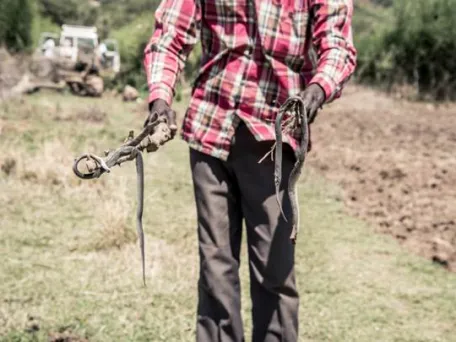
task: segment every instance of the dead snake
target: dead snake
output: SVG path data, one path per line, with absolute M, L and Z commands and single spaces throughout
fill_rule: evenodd
M 287 222 L 282 206 L 279 195 L 282 178 L 282 151 L 283 147 L 282 132 L 283 129 L 282 124 L 284 114 L 287 112 L 291 114 L 290 121 L 292 129 L 300 129 L 300 138 L 299 145 L 295 153 L 296 159 L 294 166 L 290 174 L 288 184 L 288 195 L 290 199 L 292 211 L 292 230 L 290 238 L 295 245 L 299 226 L 299 208 L 297 187 L 297 183 L 302 172 L 308 149 L 309 139 L 309 131 L 307 113 L 305 104 L 301 98 L 297 96 L 292 96 L 280 108 L 275 123 L 275 131 L 276 137 L 275 154 L 274 177 L 276 198 L 282 215 Z
M 163 122 L 158 120 L 146 126 L 140 134 L 136 138 L 131 137 L 128 141 L 119 148 L 112 152 L 108 152 L 105 160 L 93 154 L 84 154 L 75 160 L 73 166 L 73 171 L 78 178 L 87 179 L 99 178 L 104 173 L 109 173 L 111 168 L 116 165 L 120 165 L 126 161 L 136 159 L 137 189 L 137 201 L 136 224 L 140 247 L 142 267 L 142 275 L 144 286 L 146 286 L 145 269 L 145 251 L 144 234 L 142 220 L 144 204 L 144 166 L 142 154 L 142 150 L 155 151 L 160 146 L 169 140 L 169 127 Z M 87 161 L 91 160 L 96 166 L 88 173 L 82 173 L 78 168 L 78 164 L 84 159 Z M 141 144 L 145 138 L 150 139 L 149 144 Z

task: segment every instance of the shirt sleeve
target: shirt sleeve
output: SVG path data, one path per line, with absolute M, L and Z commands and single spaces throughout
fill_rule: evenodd
M 353 44 L 352 26 L 353 6 L 353 0 L 310 0 L 312 20 L 312 42 L 317 54 L 317 67 L 316 72 L 309 84 L 316 83 L 321 86 L 325 94 L 325 102 L 330 102 L 336 98 L 340 97 L 343 86 L 349 79 L 353 73 L 356 65 L 357 52 Z
M 159 98 L 164 100 L 171 106 L 175 91 L 176 81 L 184 66 L 185 62 L 193 47 L 198 42 L 199 36 L 199 27 L 201 18 L 200 7 L 197 0 L 162 0 L 155 14 L 155 28 L 153 34 L 145 48 L 143 63 L 147 78 L 149 93 L 149 103 Z

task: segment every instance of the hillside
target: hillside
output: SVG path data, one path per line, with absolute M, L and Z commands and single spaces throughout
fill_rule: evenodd
M 122 86 L 126 83 L 144 89 L 145 79 L 142 68 L 142 55 L 144 46 L 153 31 L 154 19 L 154 11 L 160 0 L 111 0 L 89 1 L 70 0 L 66 1 L 54 0 L 21 0 L 29 10 L 29 14 L 34 18 L 30 22 L 30 32 L 27 32 L 28 27 L 14 26 L 13 23 L 25 21 L 19 16 L 17 20 L 12 19 L 9 25 L 13 25 L 9 30 L 24 30 L 24 37 L 16 34 L 12 37 L 19 37 L 12 40 L 16 45 L 10 46 L 12 50 L 25 49 L 29 52 L 36 48 L 42 32 L 58 32 L 62 23 L 71 24 L 96 25 L 102 38 L 113 37 L 118 39 L 123 65 L 119 80 L 107 86 Z M 375 27 L 380 23 L 384 23 L 388 12 L 385 8 L 377 5 L 370 1 L 355 1 L 355 15 L 354 22 L 355 42 L 361 52 L 365 50 L 363 46 L 368 45 Z M 199 63 L 200 47 L 198 46 L 190 57 L 186 66 L 185 75 L 187 86 L 194 76 Z M 7 15 L 7 9 L 15 13 L 14 8 L 20 9 L 19 3 L 14 0 L 5 0 L 0 6 L 0 11 Z M 1 25 L 3 15 L 0 15 L 0 46 L 6 28 Z
M 160 0 L 138 0 L 129 1 L 121 0 L 100 0 L 98 7 L 86 5 L 85 10 L 75 8 L 81 8 L 78 1 L 72 0 L 64 4 L 56 0 L 39 0 L 48 6 L 42 6 L 41 16 L 35 23 L 36 31 L 58 31 L 59 23 L 64 22 L 77 24 L 86 23 L 97 25 L 105 34 L 118 40 L 120 44 L 121 57 L 124 64 L 123 70 L 122 81 L 138 87 L 143 87 L 145 80 L 142 74 L 142 66 L 141 62 L 143 48 L 153 30 L 154 11 Z M 374 4 L 380 1 L 361 0 L 355 2 L 354 30 L 356 43 L 361 45 L 365 43 L 365 39 L 371 37 L 372 33 L 377 25 L 384 22 L 388 15 L 388 10 L 381 6 Z M 198 46 L 192 54 L 187 65 L 185 74 L 187 79 L 191 80 L 198 65 L 200 52 Z M 69 15 L 71 7 L 78 15 Z

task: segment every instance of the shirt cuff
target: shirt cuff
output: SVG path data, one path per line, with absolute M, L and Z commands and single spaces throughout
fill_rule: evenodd
M 322 73 L 317 73 L 311 80 L 308 85 L 315 83 L 319 85 L 323 90 L 325 94 L 325 101 L 326 103 L 330 102 L 335 98 L 339 97 L 340 90 L 336 83 L 335 83 L 331 77 L 326 74 Z
M 165 85 L 161 84 L 162 85 L 152 86 L 149 91 L 148 103 L 150 104 L 151 103 L 157 99 L 161 99 L 165 101 L 168 105 L 169 107 L 170 105 L 171 107 L 174 94 L 173 89 Z

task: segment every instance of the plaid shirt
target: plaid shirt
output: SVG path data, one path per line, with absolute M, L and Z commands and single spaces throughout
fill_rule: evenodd
M 150 94 L 149 103 L 160 97 L 171 105 L 177 78 L 183 68 L 187 57 L 200 37 L 203 54 L 199 73 L 195 81 L 189 106 L 185 115 L 182 130 L 182 137 L 192 148 L 224 160 L 228 158 L 232 138 L 240 121 L 244 121 L 258 141 L 275 140 L 274 123 L 278 108 L 289 96 L 297 94 L 310 84 L 316 83 L 322 87 L 326 96 L 326 103 L 340 96 L 342 87 L 352 74 L 356 64 L 356 51 L 353 45 L 351 25 L 353 6 L 352 0 L 162 0 L 155 14 L 156 23 L 155 30 L 145 50 L 144 61 Z M 296 136 L 286 135 L 283 140 L 296 149 Z

